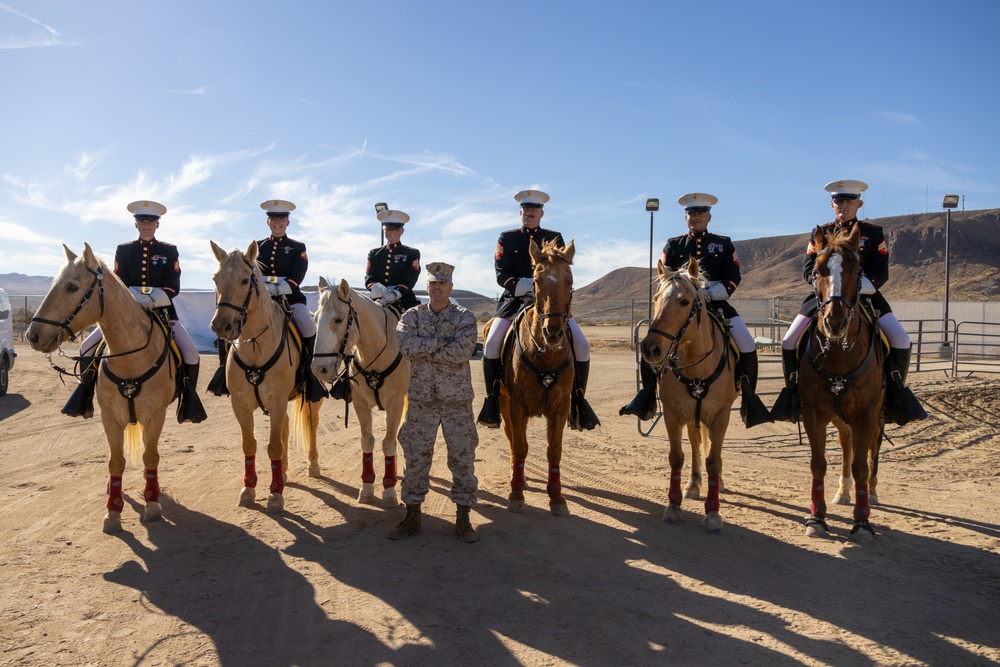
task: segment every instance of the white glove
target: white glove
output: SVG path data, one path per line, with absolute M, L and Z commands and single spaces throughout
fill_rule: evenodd
M 514 292 L 514 296 L 517 297 L 525 296 L 533 291 L 534 285 L 532 278 L 519 278 L 515 285 Z
M 143 308 L 147 310 L 152 310 L 154 307 L 154 299 L 149 295 L 140 293 L 135 295 L 134 296 L 136 302 Z
M 381 300 L 384 306 L 393 303 L 397 301 L 401 298 L 401 294 L 399 290 L 395 288 L 386 288 L 385 293 Z
M 712 281 L 700 290 L 703 297 L 707 302 L 716 301 L 723 301 L 728 300 L 729 296 L 728 292 L 723 284 L 719 281 Z
M 873 294 L 877 291 L 873 284 L 867 276 L 863 276 L 861 286 L 861 294 L 866 295 Z
M 369 295 L 372 300 L 379 300 L 384 296 L 386 291 L 386 287 L 380 283 L 377 282 L 372 284 L 369 288 Z
M 279 295 L 279 286 L 275 283 L 265 282 L 264 284 L 266 289 L 268 293 L 271 297 L 275 297 Z

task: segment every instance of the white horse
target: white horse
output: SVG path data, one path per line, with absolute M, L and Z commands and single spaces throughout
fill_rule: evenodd
M 410 376 L 410 362 L 399 350 L 396 335 L 397 317 L 364 295 L 351 289 L 344 279 L 335 290 L 325 279 L 319 277 L 319 306 L 316 316 L 318 329 L 312 366 L 313 374 L 322 381 L 331 381 L 340 374 L 342 363 L 346 366 L 350 393 L 360 425 L 362 437 L 362 484 L 358 498 L 359 502 L 373 503 L 375 474 L 373 455 L 375 440 L 373 433 L 372 408 L 384 410 L 386 433 L 381 443 L 385 458 L 382 501 L 382 507 L 396 507 L 398 503 L 396 491 L 396 471 L 397 435 L 405 413 Z

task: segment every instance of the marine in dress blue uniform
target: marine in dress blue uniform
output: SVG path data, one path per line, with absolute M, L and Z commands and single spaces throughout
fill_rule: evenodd
M 410 217 L 404 212 L 396 210 L 379 211 L 378 217 L 388 242 L 384 245 L 370 250 L 367 257 L 365 279 L 365 287 L 370 291 L 372 298 L 384 306 L 397 302 L 401 312 L 418 305 L 419 301 L 412 292 L 421 272 L 419 249 L 402 244 L 399 240 Z
M 878 312 L 880 328 L 889 341 L 890 353 L 884 368 L 886 374 L 888 418 L 900 425 L 926 418 L 926 413 L 905 384 L 911 353 L 911 341 L 905 330 L 893 314 L 890 305 L 879 290 L 889 279 L 889 251 L 883 230 L 880 226 L 858 220 L 857 213 L 863 205 L 862 194 L 869 187 L 864 181 L 844 179 L 828 183 L 824 189 L 829 193 L 836 220 L 819 227 L 825 233 L 837 230 L 849 231 L 855 226 L 860 226 L 861 244 L 860 260 L 862 272 L 861 299 L 871 302 L 872 307 Z M 817 296 L 814 292 L 806 298 L 782 341 L 782 364 L 786 385 L 777 398 L 771 413 L 776 421 L 798 421 L 799 417 L 794 391 L 798 364 L 796 348 L 812 317 L 818 310 Z M 814 280 L 813 271 L 816 259 L 816 251 L 810 239 L 803 262 L 803 277 L 811 286 Z

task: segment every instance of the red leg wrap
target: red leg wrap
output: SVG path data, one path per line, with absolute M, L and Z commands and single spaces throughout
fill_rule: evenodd
M 270 489 L 271 493 L 282 494 L 284 487 L 284 481 L 282 467 L 282 459 L 271 460 L 271 480 Z
M 122 494 L 122 476 L 110 476 L 108 488 L 108 497 L 107 510 L 121 513 L 124 504 Z
M 514 462 L 511 481 L 511 487 L 515 490 L 522 490 L 526 488 L 525 471 L 525 459 L 515 459 Z
M 868 492 L 869 486 L 866 484 L 856 484 L 856 500 L 854 510 L 854 517 L 855 521 L 868 521 L 870 513 L 869 497 Z
M 671 470 L 668 496 L 669 504 L 677 506 L 681 505 L 683 495 L 681 489 L 681 479 L 682 475 L 680 470 Z
M 556 466 L 549 469 L 549 473 L 547 487 L 547 491 L 550 498 L 558 498 L 561 494 L 560 471 L 560 467 Z
M 373 457 L 373 453 L 363 453 L 363 457 L 362 482 L 369 484 L 373 483 L 375 479 L 375 474 L 374 470 Z
M 812 483 L 812 490 L 810 510 L 813 515 L 824 517 L 826 512 L 825 493 L 824 479 L 814 479 Z
M 397 483 L 396 464 L 396 456 L 385 456 L 385 474 L 383 480 L 383 484 L 384 488 L 391 488 L 395 487 Z
M 156 469 L 146 469 L 145 472 L 146 484 L 144 492 L 144 499 L 148 502 L 155 502 L 159 500 L 160 490 L 158 482 L 158 475 Z
M 257 483 L 257 476 L 255 466 L 255 456 L 251 456 L 245 458 L 244 486 L 250 488 L 255 488 Z
M 708 490 L 705 505 L 706 514 L 713 512 L 718 512 L 720 507 L 719 490 L 719 475 L 708 475 Z

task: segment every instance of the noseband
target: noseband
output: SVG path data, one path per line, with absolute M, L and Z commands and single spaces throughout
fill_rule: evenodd
M 256 276 L 256 272 L 251 264 L 244 259 L 244 262 L 250 269 L 251 276 L 248 291 L 241 307 L 235 305 L 227 302 L 217 302 L 217 308 L 226 307 L 235 310 L 240 313 L 239 327 L 241 334 L 248 316 L 248 308 L 252 294 L 259 293 L 259 285 Z
M 92 274 L 93 279 L 89 287 L 76 307 L 62 322 L 57 322 L 37 317 L 32 317 L 30 322 L 35 323 L 36 322 L 56 326 L 66 331 L 69 335 L 71 341 L 75 341 L 77 334 L 71 330 L 70 325 L 75 318 L 86 305 L 97 288 L 100 307 L 100 315 L 103 316 L 104 310 L 104 304 L 103 267 L 99 266 L 98 270 L 94 271 L 85 266 L 84 267 L 87 271 Z
M 338 294 L 337 299 L 343 303 L 347 304 L 349 308 L 349 312 L 346 327 L 340 344 L 340 348 L 338 352 L 324 353 L 314 352 L 313 358 L 322 358 L 335 357 L 343 359 L 347 364 L 355 356 L 345 354 L 351 329 L 355 321 L 357 321 L 357 314 L 351 299 L 343 300 Z
M 654 333 L 664 337 L 671 341 L 671 345 L 668 351 L 667 356 L 671 358 L 691 322 L 697 317 L 697 325 L 700 326 L 701 322 L 701 316 L 703 305 L 703 301 L 699 298 L 695 298 L 688 316 L 685 322 L 675 336 L 659 329 L 651 327 L 648 330 L 649 333 Z
M 823 318 L 823 309 L 828 305 L 835 303 L 840 303 L 848 308 L 847 322 L 849 322 L 855 317 L 858 304 L 860 300 L 862 284 L 862 274 L 859 269 L 857 277 L 857 283 L 853 300 L 849 301 L 840 295 L 832 295 L 824 298 L 820 293 L 818 285 L 820 280 L 813 281 L 814 287 L 814 291 L 818 305 L 818 314 L 821 319 Z M 842 248 L 839 254 L 843 255 L 849 253 L 856 259 L 860 260 L 858 253 L 850 248 Z M 817 252 L 817 258 L 820 256 L 835 253 L 834 249 L 828 247 Z M 849 349 L 850 345 L 845 338 L 842 342 L 845 349 Z

